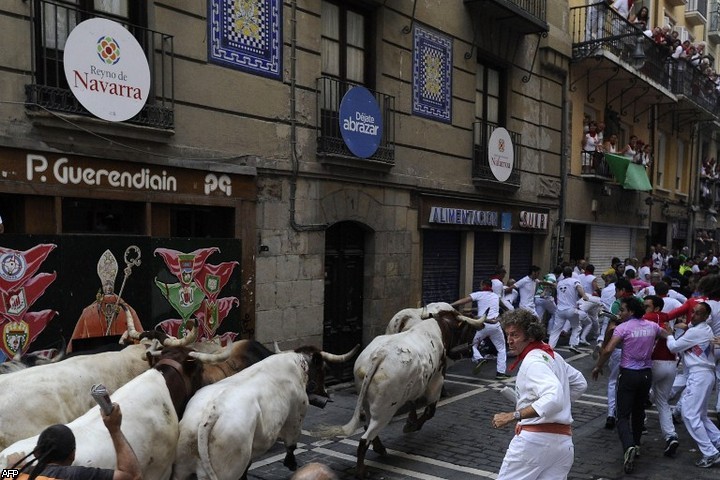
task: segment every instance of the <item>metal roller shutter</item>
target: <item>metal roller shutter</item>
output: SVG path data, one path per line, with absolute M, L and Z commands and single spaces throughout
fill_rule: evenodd
M 460 298 L 459 288 L 460 272 L 460 244 L 461 236 L 460 232 L 433 231 L 429 230 L 423 233 L 423 265 L 422 298 L 423 304 L 442 301 L 450 303 Z
M 591 226 L 590 250 L 588 262 L 595 266 L 595 274 L 599 275 L 610 267 L 611 257 L 617 257 L 623 260 L 631 255 L 631 246 L 633 243 L 633 230 L 628 228 L 604 226 Z
M 495 268 L 499 262 L 499 243 L 501 238 L 501 234 L 490 232 L 476 232 L 474 240 L 473 277 L 473 291 L 480 291 L 480 280 L 489 278 L 494 272 Z
M 529 269 L 532 264 L 533 252 L 533 235 L 527 234 L 512 234 L 511 237 L 510 261 L 509 276 L 515 280 L 519 280 L 528 274 Z

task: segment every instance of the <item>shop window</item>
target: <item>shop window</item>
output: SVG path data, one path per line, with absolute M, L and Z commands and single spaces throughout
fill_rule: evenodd
M 206 237 L 219 238 L 235 238 L 235 223 L 234 219 L 235 209 L 227 207 L 174 206 L 170 208 L 170 235 L 174 237 L 197 237 L 202 238 Z
M 145 203 L 139 202 L 127 202 L 110 200 L 92 199 L 64 198 L 62 202 L 62 233 L 81 233 L 141 235 L 145 235 Z

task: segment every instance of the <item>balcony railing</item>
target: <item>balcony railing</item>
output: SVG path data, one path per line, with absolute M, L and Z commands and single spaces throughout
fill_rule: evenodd
M 587 178 L 592 178 L 605 181 L 614 181 L 614 177 L 606 160 L 603 154 L 599 152 L 595 152 L 581 151 L 581 159 L 582 165 L 581 176 Z
M 355 156 L 346 146 L 341 133 L 339 121 L 340 104 L 344 95 L 354 84 L 327 77 L 317 78 L 317 116 L 318 120 L 317 133 L 317 152 L 319 156 L 332 158 L 349 159 L 363 161 L 355 166 L 369 165 L 389 167 L 393 166 L 395 162 L 395 145 L 394 141 L 395 125 L 395 98 L 391 96 L 370 90 L 374 95 L 381 112 L 383 129 L 380 145 L 374 154 L 368 158 L 362 159 Z
M 660 48 L 638 28 L 611 8 L 604 2 L 571 8 L 571 16 L 573 51 L 573 59 L 577 61 L 587 57 L 601 54 L 605 51 L 613 55 L 657 83 L 666 88 L 670 87 L 670 78 L 666 63 L 669 51 Z
M 472 171 L 473 181 L 476 186 L 507 188 L 516 189 L 520 187 L 521 179 L 521 173 L 520 175 L 522 153 L 521 142 L 521 136 L 519 133 L 508 131 L 513 144 L 514 158 L 512 171 L 508 179 L 503 182 L 497 180 L 490 167 L 488 153 L 488 142 L 492 133 L 499 125 L 489 122 L 479 121 L 473 123 L 473 130 L 474 138 Z
M 507 27 L 523 33 L 532 33 L 547 32 L 549 27 L 546 21 L 546 0 L 464 0 L 465 4 L 469 6 L 476 13 L 490 19 L 498 19 L 503 21 L 508 19 L 508 14 L 512 16 L 512 21 L 505 24 Z
M 671 73 L 672 83 L 672 92 L 678 95 L 683 95 L 689 100 L 713 115 L 717 115 L 719 110 L 720 94 L 715 83 L 704 73 L 697 67 L 683 60 L 668 59 L 668 68 Z
M 103 15 L 75 8 L 70 5 L 49 0 L 38 0 L 33 11 L 34 39 L 33 83 L 26 85 L 26 100 L 28 109 L 35 110 L 44 108 L 55 111 L 91 116 L 89 112 L 79 103 L 70 90 L 64 75 L 63 58 L 63 49 L 68 35 L 76 25 L 87 19 L 95 17 L 107 18 L 122 24 L 139 42 L 146 54 L 151 74 L 151 82 L 149 99 L 141 111 L 126 123 L 168 129 L 172 129 L 174 125 L 174 60 L 173 37 L 168 35 L 122 21 L 116 17 Z

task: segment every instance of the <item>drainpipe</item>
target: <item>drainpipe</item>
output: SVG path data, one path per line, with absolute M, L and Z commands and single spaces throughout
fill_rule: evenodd
M 297 184 L 299 173 L 299 161 L 297 151 L 297 73 L 296 75 L 297 63 L 296 51 L 297 45 L 297 0 L 292 0 L 291 5 L 291 32 L 290 77 L 290 115 L 291 131 L 290 152 L 291 156 L 292 172 L 290 180 L 290 225 L 296 232 L 321 231 L 327 228 L 328 224 L 310 224 L 302 225 L 297 223 L 296 218 L 296 198 Z
M 688 236 L 687 241 L 691 256 L 695 254 L 695 240 L 694 242 L 695 233 L 696 213 L 692 208 L 700 198 L 700 182 L 699 177 L 702 170 L 702 161 L 700 149 L 700 122 L 695 122 L 693 129 L 693 136 L 691 144 L 694 151 L 691 154 L 691 158 L 696 157 L 697 169 L 691 164 L 690 172 L 697 172 L 690 175 L 690 193 L 688 201 Z
M 556 245 L 555 264 L 561 264 L 563 252 L 560 248 L 561 242 L 564 250 L 565 244 L 564 240 L 565 230 L 566 208 L 565 204 L 566 198 L 568 168 L 570 159 L 569 148 L 567 137 L 569 129 L 569 110 L 567 94 L 569 86 L 568 83 L 568 73 L 565 73 L 562 88 L 562 93 L 561 148 L 560 179 L 560 203 L 558 213 L 558 239 Z

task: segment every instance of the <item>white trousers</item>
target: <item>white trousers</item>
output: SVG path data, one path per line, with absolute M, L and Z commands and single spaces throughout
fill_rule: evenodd
M 497 478 L 499 480 L 557 480 L 566 479 L 574 461 L 574 447 L 571 436 L 549 433 L 522 431 L 519 435 L 515 435 L 511 441 L 507 450 Z
M 549 343 L 552 348 L 555 348 L 558 342 L 564 325 L 566 321 L 569 321 L 571 330 L 569 345 L 573 347 L 577 346 L 579 342 L 581 329 L 580 318 L 580 312 L 586 320 L 588 315 L 574 308 L 556 311 L 553 327 L 549 334 Z
M 676 373 L 676 360 L 653 360 L 652 365 L 652 386 L 653 400 L 658 411 L 661 430 L 666 440 L 677 435 L 674 427 L 669 403 L 669 399 Z
M 489 338 L 497 350 L 497 372 L 502 373 L 506 373 L 506 365 L 507 357 L 505 343 L 505 337 L 500 323 L 485 323 L 483 328 L 477 331 L 473 340 L 473 360 L 478 361 L 483 358 L 476 346 L 485 338 Z
M 615 348 L 608 361 L 608 369 L 609 371 L 608 376 L 607 395 L 608 413 L 608 417 L 613 417 L 617 418 L 616 406 L 617 386 L 617 381 L 619 373 L 621 354 L 621 348 Z
M 720 445 L 720 431 L 708 417 L 707 404 L 715 382 L 715 371 L 708 369 L 699 368 L 689 372 L 686 388 L 682 397 L 682 418 L 688 432 L 696 442 L 700 451 L 705 456 L 710 456 L 719 453 L 716 445 Z

